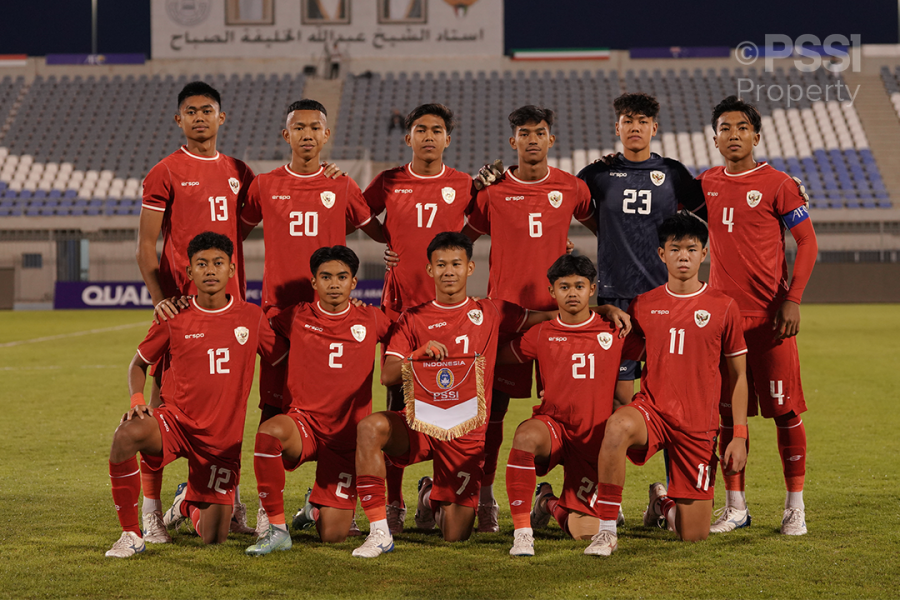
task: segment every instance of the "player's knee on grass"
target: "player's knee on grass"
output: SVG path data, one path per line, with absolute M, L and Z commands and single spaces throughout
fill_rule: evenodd
M 675 527 L 677 534 L 682 541 L 694 542 L 708 539 L 713 501 L 708 500 L 676 499 Z
M 517 427 L 512 444 L 513 448 L 530 453 L 536 456 L 544 456 L 549 455 L 550 449 L 550 435 L 547 427 L 542 421 L 532 419 L 523 422 Z
M 354 513 L 354 511 L 322 506 L 319 509 L 319 516 L 316 522 L 317 530 L 321 541 L 325 543 L 340 543 L 346 540 Z
M 470 538 L 473 531 L 475 518 L 475 509 L 468 507 L 450 503 L 442 502 L 439 509 L 440 513 L 439 525 L 444 540 L 450 542 L 464 541 Z
M 229 531 L 233 508 L 232 504 L 227 505 L 213 504 L 204 504 L 200 510 L 200 516 L 199 525 L 197 532 L 206 545 L 225 543 Z
M 568 519 L 566 523 L 568 531 L 572 538 L 578 540 L 589 540 L 599 532 L 599 519 L 593 516 L 584 514 L 576 511 L 570 511 Z

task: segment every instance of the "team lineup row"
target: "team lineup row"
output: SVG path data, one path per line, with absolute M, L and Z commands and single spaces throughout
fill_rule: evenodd
M 323 542 L 342 541 L 353 529 L 357 494 L 370 523 L 369 537 L 353 555 L 371 557 L 393 548 L 393 534 L 402 531 L 407 507 L 401 491 L 404 465 L 433 459 L 434 477 L 420 480 L 416 525 L 440 528 L 445 540 L 467 539 L 476 530 L 497 531 L 498 508 L 492 488 L 509 398 L 531 396 L 534 358 L 543 397 L 532 418 L 518 427 L 508 461 L 506 483 L 515 530 L 512 555 L 533 555 L 533 526 L 545 526 L 551 515 L 576 539 L 593 539 L 586 553 L 607 555 L 615 549 L 626 453 L 636 465 L 666 447 L 670 486 L 652 485 L 645 523 L 666 520 L 682 539 L 696 540 L 751 524 L 743 490 L 747 414 L 776 419 L 787 493 L 781 533 L 806 533 L 802 492 L 805 469 L 804 405 L 796 346 L 800 300 L 818 251 L 800 183 L 752 157 L 762 121 L 754 107 L 729 96 L 713 113 L 714 139 L 727 164 L 694 178 L 680 163 L 649 153 L 660 105 L 646 94 L 625 94 L 614 102 L 624 152 L 587 167 L 576 177 L 547 166 L 547 152 L 554 143 L 552 110 L 528 105 L 512 112 L 509 119 L 519 164 L 506 170 L 486 166 L 474 180 L 441 162 L 453 128 L 453 112 L 438 103 L 419 106 L 405 120 L 411 163 L 382 173 L 363 191 L 333 166 L 320 165 L 319 154 L 329 135 L 325 107 L 306 99 L 290 106 L 282 136 L 292 149 L 291 164 L 255 177 L 247 166 L 214 150 L 219 125 L 226 120 L 217 91 L 197 81 L 181 91 L 176 118 L 187 144 L 161 162 L 146 177 L 137 257 L 158 318 L 131 364 L 129 380 L 133 406 L 117 430 L 110 459 L 113 494 L 124 534 L 107 555 L 130 556 L 149 542 L 172 541 L 165 528 L 189 517 L 205 542 L 221 542 L 229 531 L 250 533 L 238 488 L 240 444 L 256 351 L 263 355 L 259 379 L 261 418 L 253 455 L 260 501 L 253 555 L 291 547 L 282 503 L 286 469 L 317 460 L 315 486 L 293 524 L 315 524 Z M 386 245 L 387 272 L 381 309 L 349 304 L 359 260 L 343 244 L 354 227 Z M 262 312 L 243 302 L 242 239 L 263 220 L 266 252 Z M 488 300 L 468 300 L 464 280 L 472 272 L 471 243 L 483 234 L 491 237 Z M 191 475 L 164 517 L 160 496 L 163 464 L 187 456 Z M 584 257 L 565 255 L 569 225 L 573 217 L 598 235 L 597 269 Z M 388 386 L 388 411 L 370 415 L 375 344 L 383 343 L 382 383 Z M 717 433 L 727 500 L 711 528 Z M 546 483 L 535 489 L 536 475 L 564 464 L 564 486 L 558 498 Z M 708 219 L 712 261 L 709 285 L 696 278 L 708 242 L 706 224 L 678 207 Z M 784 252 L 785 228 L 797 239 L 798 253 L 789 287 Z M 149 406 L 143 400 L 144 371 L 152 364 L 154 384 Z M 144 532 L 139 528 L 137 504 L 142 487 Z M 158 260 L 154 243 L 162 230 L 164 243 Z M 599 317 L 587 306 L 596 293 Z M 638 376 L 642 391 L 631 399 Z

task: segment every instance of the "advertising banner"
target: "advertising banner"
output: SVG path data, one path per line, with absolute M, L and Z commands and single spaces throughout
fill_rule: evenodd
M 503 2 L 495 0 L 151 0 L 152 58 L 290 58 L 329 57 L 338 58 L 482 55 L 501 55 L 503 51 Z

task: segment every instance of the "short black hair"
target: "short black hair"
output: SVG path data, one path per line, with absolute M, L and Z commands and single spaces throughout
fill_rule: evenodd
M 187 98 L 193 96 L 203 96 L 211 99 L 216 102 L 221 111 L 222 106 L 220 93 L 214 88 L 205 82 L 199 81 L 187 83 L 178 94 L 178 109 L 180 110 L 182 105 Z
M 333 261 L 341 261 L 349 267 L 353 278 L 357 274 L 360 262 L 358 257 L 352 249 L 342 245 L 336 245 L 329 247 L 322 247 L 313 252 L 310 258 L 310 269 L 313 276 L 316 276 L 319 267 L 326 262 Z
M 197 253 L 205 250 L 212 249 L 221 250 L 231 258 L 233 256 L 234 246 L 233 242 L 225 235 L 213 232 L 207 231 L 196 236 L 189 242 L 187 252 L 189 260 Z
M 652 96 L 645 93 L 625 93 L 616 98 L 613 103 L 614 108 L 617 119 L 623 115 L 630 116 L 643 115 L 654 119 L 658 116 L 660 108 L 659 102 Z
M 327 117 L 327 112 L 324 106 L 318 101 L 310 99 L 303 99 L 291 103 L 287 110 L 287 115 L 294 111 L 301 110 L 312 110 L 321 112 L 325 116 Z
M 717 122 L 721 115 L 727 112 L 743 112 L 757 134 L 761 131 L 761 116 L 756 106 L 741 100 L 735 95 L 730 95 L 714 107 L 711 122 L 714 132 L 717 132 Z
M 520 127 L 529 123 L 539 123 L 544 120 L 547 123 L 548 129 L 552 129 L 555 119 L 555 115 L 554 111 L 548 108 L 531 105 L 525 105 L 515 110 L 509 114 L 508 118 L 513 134 Z
M 437 103 L 429 103 L 420 105 L 415 108 L 406 116 L 404 124 L 407 132 L 411 131 L 415 122 L 422 117 L 426 115 L 433 115 L 442 119 L 444 122 L 446 132 L 449 136 L 456 124 L 453 112 L 447 106 Z
M 469 237 L 459 232 L 444 232 L 438 233 L 429 244 L 427 248 L 427 256 L 429 261 L 431 261 L 432 255 L 436 250 L 455 249 L 460 249 L 464 250 L 468 259 L 471 260 L 473 253 L 473 243 Z
M 694 238 L 701 242 L 702 247 L 706 247 L 708 239 L 708 229 L 705 223 L 687 210 L 682 210 L 665 219 L 658 228 L 659 247 L 664 248 L 667 241 L 671 240 L 678 241 L 687 238 Z
M 597 276 L 597 272 L 592 261 L 586 255 L 564 254 L 557 259 L 547 271 L 547 277 L 552 286 L 557 279 L 574 275 L 584 277 L 591 283 L 595 283 Z

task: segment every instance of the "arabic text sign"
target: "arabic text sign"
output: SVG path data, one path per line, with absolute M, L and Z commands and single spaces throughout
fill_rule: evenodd
M 337 55 L 341 58 L 359 58 L 384 56 L 500 55 L 503 51 L 503 3 L 497 0 L 229 0 L 222 2 L 207 0 L 152 0 L 152 53 L 154 58 L 271 57 L 287 58 Z

